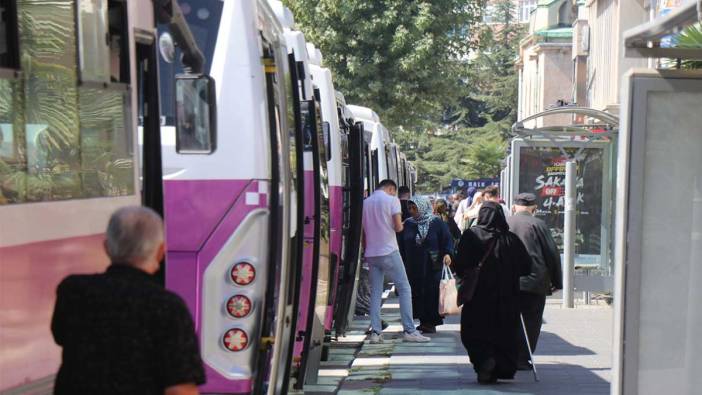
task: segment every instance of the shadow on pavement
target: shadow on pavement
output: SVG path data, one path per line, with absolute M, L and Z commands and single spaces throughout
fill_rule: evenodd
M 558 335 L 547 331 L 542 331 L 540 335 L 536 350 L 536 355 L 556 355 L 554 356 L 562 355 L 593 355 L 596 353 L 589 349 L 568 342 Z

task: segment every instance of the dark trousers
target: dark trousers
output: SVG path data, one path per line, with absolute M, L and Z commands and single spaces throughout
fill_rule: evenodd
M 443 325 L 443 320 L 438 312 L 439 302 L 439 286 L 442 274 L 441 270 L 434 270 L 430 267 L 425 267 L 425 271 L 420 283 L 421 291 L 416 304 L 419 310 L 417 314 L 421 324 L 432 326 Z
M 411 296 L 412 304 L 413 318 L 419 318 L 420 316 L 421 306 L 423 274 L 422 268 L 417 266 L 417 262 L 414 260 L 404 260 L 406 272 L 411 289 Z
M 532 353 L 536 350 L 536 347 L 540 333 L 543 320 L 543 314 L 545 306 L 546 295 L 542 295 L 525 292 L 520 292 L 520 311 L 523 317 L 525 325 L 531 347 Z M 529 360 L 529 354 L 523 334 L 523 330 L 522 332 L 519 351 L 519 359 L 520 363 L 524 363 Z

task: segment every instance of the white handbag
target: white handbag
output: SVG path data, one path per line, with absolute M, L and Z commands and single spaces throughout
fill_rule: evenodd
M 448 266 L 444 265 L 443 267 L 442 276 L 439 289 L 439 315 L 443 316 L 450 315 L 455 315 L 460 313 L 461 309 L 457 304 L 457 290 L 455 278 Z

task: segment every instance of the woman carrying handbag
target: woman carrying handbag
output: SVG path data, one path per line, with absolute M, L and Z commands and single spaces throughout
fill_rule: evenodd
M 435 333 L 437 325 L 443 325 L 443 319 L 439 314 L 439 286 L 442 275 L 442 266 L 451 264 L 451 257 L 453 250 L 453 240 L 446 223 L 439 217 L 433 214 L 432 206 L 428 198 L 416 196 L 409 200 L 408 206 L 412 217 L 407 220 L 401 236 L 401 240 L 406 256 L 406 264 L 413 297 L 413 307 L 414 315 L 420 319 L 420 325 L 416 328 L 423 333 Z
M 464 232 L 458 245 L 455 266 L 457 275 L 462 278 L 462 285 L 458 293 L 458 303 L 463 305 L 461 320 L 461 340 L 469 355 L 472 364 L 478 376 L 478 382 L 484 384 L 494 383 L 499 379 L 512 379 L 517 369 L 518 346 L 521 339 L 521 332 L 519 309 L 519 277 L 530 273 L 531 259 L 520 239 L 510 231 L 500 204 L 485 201 L 480 209 L 476 225 Z

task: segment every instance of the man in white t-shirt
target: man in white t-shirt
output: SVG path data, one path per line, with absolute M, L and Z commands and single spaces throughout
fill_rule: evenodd
M 384 279 L 385 274 L 389 276 L 394 283 L 399 295 L 401 319 L 404 331 L 404 341 L 415 342 L 427 342 L 431 339 L 422 335 L 416 330 L 414 325 L 411 300 L 411 291 L 402 259 L 400 255 L 395 232 L 401 232 L 403 228 L 401 205 L 397 196 L 397 184 L 391 180 L 383 180 L 373 194 L 364 200 L 363 211 L 364 255 L 370 271 L 369 276 L 371 292 L 370 310 L 371 326 L 371 343 L 382 343 L 382 326 L 380 314 Z

